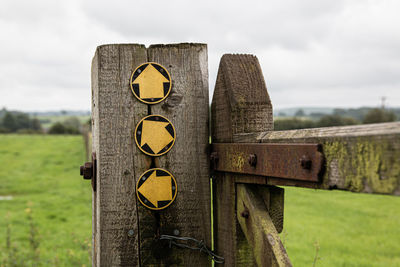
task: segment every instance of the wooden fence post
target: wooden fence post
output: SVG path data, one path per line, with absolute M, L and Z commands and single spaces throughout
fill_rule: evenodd
M 93 149 L 97 157 L 97 183 L 96 190 L 93 194 L 93 266 L 163 266 L 167 265 L 188 266 L 208 266 L 210 262 L 206 255 L 193 250 L 172 248 L 157 239 L 162 234 L 166 234 L 192 237 L 211 245 L 210 200 L 208 149 L 208 84 L 207 47 L 203 44 L 156 45 L 146 49 L 143 45 L 129 44 L 107 45 L 98 47 L 92 63 L 92 103 Z M 135 193 L 135 185 L 140 175 L 151 167 L 165 168 L 175 176 L 178 184 L 177 199 L 167 209 L 159 211 L 151 211 L 143 207 L 137 200 Z M 172 80 L 172 92 L 166 100 L 158 104 L 150 106 L 140 102 L 132 94 L 129 83 L 130 77 L 135 68 L 141 64 L 152 60 L 162 65 L 170 72 Z M 134 140 L 134 132 L 136 124 L 149 113 L 163 115 L 171 121 L 176 130 L 176 143 L 167 154 L 153 160 L 138 149 Z
M 226 54 L 221 59 L 212 104 L 211 115 L 212 113 L 212 142 L 231 143 L 235 134 L 273 130 L 273 122 L 272 105 L 267 90 L 260 66 L 256 57 L 251 55 L 232 55 Z M 218 173 L 216 176 L 214 202 L 216 205 L 214 206 L 215 212 L 214 219 L 217 253 L 222 255 L 225 259 L 225 266 L 254 266 L 255 262 L 253 256 L 253 252 L 246 240 L 236 218 L 236 183 L 240 183 L 243 176 L 226 173 Z M 253 182 L 257 183 L 257 179 Z

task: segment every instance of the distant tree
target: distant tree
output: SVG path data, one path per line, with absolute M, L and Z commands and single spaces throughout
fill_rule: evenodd
M 280 117 L 286 117 L 287 115 L 287 114 L 283 112 L 279 112 L 278 115 Z
M 314 120 L 319 119 L 327 114 L 323 113 L 317 112 L 313 112 L 312 114 L 311 112 L 309 116 L 314 119 Z
M 274 121 L 274 129 L 278 131 L 281 130 L 287 130 L 298 129 L 311 128 L 315 127 L 313 121 L 309 120 L 303 120 L 296 118 L 292 118 L 294 119 L 279 119 Z
M 42 129 L 42 127 L 39 119 L 35 118 L 33 120 L 32 118 L 31 127 L 32 129 L 36 131 L 41 131 Z
M 9 112 L 6 112 L 3 118 L 2 123 L 2 127 L 9 131 L 9 132 L 13 132 L 17 130 L 17 123 L 15 118 L 13 114 Z
M 7 112 L 6 108 L 4 106 L 0 111 L 0 118 L 2 118 Z
M 343 117 L 339 115 L 325 115 L 318 120 L 316 124 L 317 127 L 324 127 L 335 126 L 354 125 L 359 124 L 359 121 L 358 121 L 353 118 L 347 117 Z
M 50 134 L 64 134 L 66 133 L 66 129 L 64 125 L 60 122 L 56 122 L 58 123 L 53 124 L 50 128 L 48 132 Z
M 31 122 L 31 120 L 28 114 L 22 113 L 18 113 L 14 115 L 14 116 L 16 123 L 17 130 L 22 129 L 30 129 L 32 125 Z
M 301 109 L 297 110 L 297 112 L 295 114 L 296 117 L 301 117 L 305 116 L 305 114 L 303 110 L 304 109 Z
M 363 120 L 364 125 L 365 124 L 372 123 L 376 123 L 389 122 L 396 121 L 396 116 L 393 111 L 388 111 L 383 109 L 375 108 L 376 109 L 371 109 L 365 116 Z
M 56 122 L 58 123 L 53 124 L 50 128 L 48 132 L 50 134 L 80 134 L 80 131 L 77 129 L 73 127 L 71 127 L 60 122 Z
M 81 132 L 81 126 L 82 126 L 80 121 L 77 117 L 73 116 L 66 119 L 63 123 L 66 128 L 73 129 L 78 132 Z
M 11 132 L 7 129 L 1 126 L 0 127 L 0 134 L 3 133 L 8 133 Z
M 333 110 L 333 115 L 337 115 L 344 116 L 346 115 L 347 111 L 346 109 L 338 108 L 337 108 Z

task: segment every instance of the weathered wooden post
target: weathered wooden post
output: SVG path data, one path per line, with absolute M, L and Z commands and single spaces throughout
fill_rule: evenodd
M 221 60 L 212 103 L 212 143 L 233 143 L 235 135 L 243 133 L 268 131 L 273 129 L 273 122 L 272 105 L 267 90 L 260 66 L 256 57 L 249 55 L 224 55 Z M 265 184 L 265 180 L 256 179 L 252 177 L 227 173 L 216 173 L 215 178 L 215 226 L 215 235 L 217 242 L 217 252 L 224 256 L 226 266 L 253 266 L 257 261 L 267 262 L 272 264 L 278 261 L 289 261 L 282 246 L 279 246 L 279 237 L 275 242 L 282 253 L 280 259 L 273 259 L 267 254 L 260 255 L 259 259 L 253 257 L 253 249 L 246 240 L 247 232 L 243 233 L 237 219 L 238 206 L 244 203 L 237 203 L 237 194 L 245 197 L 248 188 L 239 186 L 243 183 L 252 183 Z M 273 209 L 279 211 L 270 213 L 274 215 L 275 227 L 282 229 L 283 217 L 283 190 L 278 188 L 264 188 L 260 189 L 260 193 L 267 202 L 273 198 Z M 251 154 L 238 158 L 232 165 L 243 165 L 245 161 L 254 163 L 258 158 L 251 158 Z M 218 161 L 219 155 L 212 155 L 214 159 L 214 165 L 221 165 Z M 239 214 L 238 218 L 246 217 L 246 214 Z M 267 206 L 263 206 L 267 215 Z M 261 247 L 265 244 L 257 244 Z M 274 230 L 276 236 L 278 231 Z
M 209 166 L 208 153 L 209 134 L 208 129 L 208 81 L 207 48 L 205 44 L 182 44 L 145 46 L 134 44 L 99 45 L 92 63 L 92 105 L 93 147 L 97 160 L 96 189 L 93 194 L 93 266 L 170 266 L 208 266 L 210 261 L 207 255 L 193 250 L 176 248 L 166 241 L 159 240 L 161 235 L 184 236 L 202 240 L 210 247 L 211 242 Z M 164 168 L 173 174 L 177 181 L 177 198 L 167 209 L 157 211 L 146 209 L 137 199 L 135 187 L 140 176 L 147 170 L 156 167 Z M 141 152 L 135 143 L 134 130 L 140 120 L 151 113 L 165 116 L 175 126 L 176 134 L 175 144 L 169 152 L 159 157 L 151 157 Z M 138 101 L 133 94 L 130 84 L 131 75 L 138 66 L 147 62 L 155 62 L 163 66 L 170 74 L 172 82 L 172 90 L 166 100 L 154 105 L 149 105 Z

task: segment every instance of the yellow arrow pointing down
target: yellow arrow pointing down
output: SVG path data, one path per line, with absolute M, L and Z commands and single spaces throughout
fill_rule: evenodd
M 158 201 L 167 201 L 172 200 L 172 193 L 171 176 L 157 176 L 155 170 L 142 185 L 138 189 L 139 192 L 157 208 L 158 208 Z

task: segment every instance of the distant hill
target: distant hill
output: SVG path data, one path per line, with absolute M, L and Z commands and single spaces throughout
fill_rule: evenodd
M 25 112 L 28 114 L 34 116 L 90 116 L 91 114 L 91 112 L 87 110 L 61 110 L 59 111 L 33 111 Z
M 332 114 L 335 108 L 313 107 L 296 107 L 294 108 L 288 108 L 278 109 L 274 109 L 274 116 L 281 116 L 278 114 L 286 114 L 286 116 L 294 116 L 297 111 L 302 110 L 303 110 L 306 116 L 308 116 L 312 113 L 319 113 L 328 114 Z
M 377 107 L 371 107 L 349 108 L 333 108 L 311 107 L 295 107 L 297 108 L 292 108 L 274 109 L 274 117 L 292 117 L 296 116 L 301 117 L 308 117 L 314 119 L 318 119 L 325 115 L 329 115 L 333 114 L 342 116 L 343 117 L 348 117 L 353 118 L 357 120 L 362 121 L 364 117 L 368 112 L 370 110 Z M 388 107 L 384 109 L 392 112 L 396 114 L 397 120 L 400 120 L 400 107 Z

